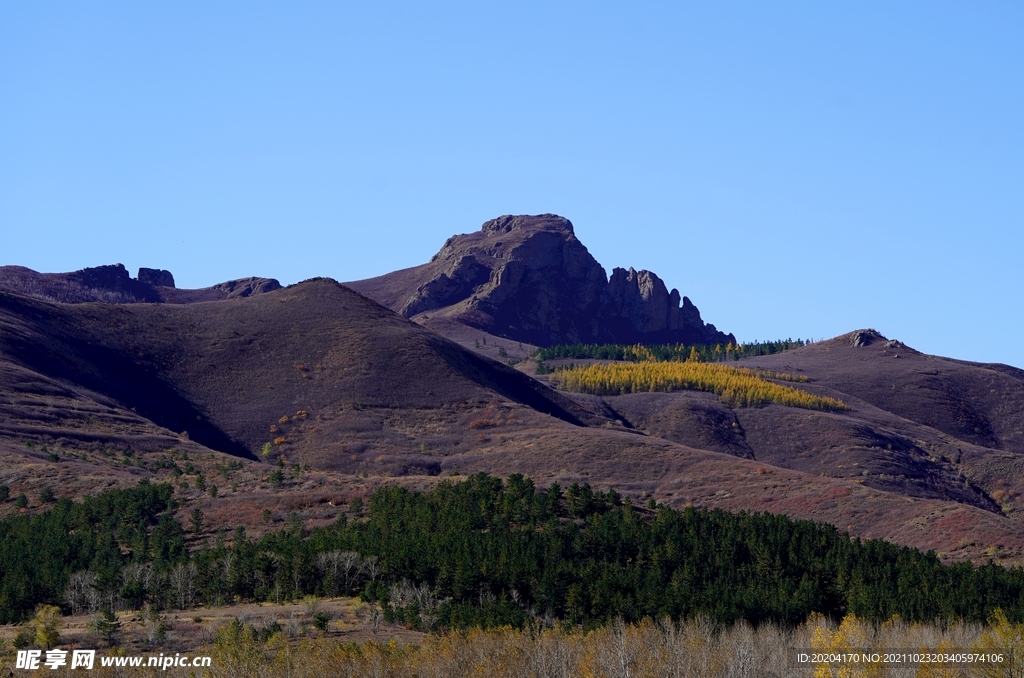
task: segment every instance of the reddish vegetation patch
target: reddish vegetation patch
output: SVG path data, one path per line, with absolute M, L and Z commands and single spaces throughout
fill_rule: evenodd
M 828 489 L 823 496 L 826 499 L 836 499 L 850 496 L 851 490 L 848 486 L 835 485 Z

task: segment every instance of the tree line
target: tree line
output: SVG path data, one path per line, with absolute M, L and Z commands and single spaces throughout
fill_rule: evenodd
M 877 540 L 853 539 L 833 526 L 769 515 L 688 508 L 679 511 L 653 503 L 639 509 L 612 490 L 600 492 L 587 485 L 536 487 L 530 479 L 516 474 L 504 480 L 479 473 L 464 480 L 446 480 L 427 493 L 394 486 L 380 488 L 329 526 L 308 531 L 294 515 L 284 528 L 250 540 L 242 528 L 206 539 L 203 545 L 189 553 L 170 485 L 141 482 L 138 487 L 107 492 L 79 503 L 63 500 L 45 512 L 0 520 L 0 624 L 21 621 L 40 604 L 59 605 L 66 613 L 130 607 L 181 608 L 237 601 L 287 601 L 307 595 L 359 595 L 383 618 L 425 630 L 529 626 L 540 619 L 596 628 L 618 617 L 624 620 L 708 618 L 726 624 L 740 621 L 797 625 L 816 612 L 837 620 L 849 614 L 877 624 L 898 615 L 906 621 L 984 621 L 999 608 L 1015 623 L 1024 619 L 1024 570 L 994 565 L 942 564 L 935 555 Z
M 772 341 L 735 344 L 731 343 L 710 345 L 677 343 L 673 344 L 562 344 L 540 349 L 533 356 L 541 365 L 545 360 L 566 359 L 590 359 L 639 362 L 644 361 L 664 362 L 694 360 L 702 362 L 719 362 L 773 354 L 807 345 L 807 341 L 798 338 Z

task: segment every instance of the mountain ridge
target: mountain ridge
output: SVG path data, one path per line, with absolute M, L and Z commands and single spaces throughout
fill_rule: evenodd
M 136 278 L 132 278 L 124 265 L 118 264 L 89 267 L 66 273 L 41 273 L 22 266 L 0 266 L 0 289 L 60 303 L 84 303 L 95 302 L 118 303 L 170 303 L 179 304 L 240 298 L 280 289 L 281 285 L 276 279 L 253 277 L 226 281 L 209 287 L 196 289 L 180 289 L 175 287 L 171 271 L 141 267 Z

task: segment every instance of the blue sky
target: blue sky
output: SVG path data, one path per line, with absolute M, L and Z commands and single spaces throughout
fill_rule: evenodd
M 271 276 L 287 284 L 318 275 L 350 281 L 425 262 L 453 233 L 463 233 L 500 214 L 557 212 L 573 220 L 578 237 L 604 266 L 648 268 L 696 302 L 705 319 L 743 340 L 830 336 L 869 326 L 928 353 L 1024 366 L 1024 265 L 1024 6 L 1019 3 L 301 3 L 2 3 L 0 11 L 0 262 L 56 272 L 113 262 L 170 269 L 183 288 L 251 275 Z

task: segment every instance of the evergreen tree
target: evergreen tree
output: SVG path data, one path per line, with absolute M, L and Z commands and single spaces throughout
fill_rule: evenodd
M 115 613 L 109 608 L 103 608 L 97 615 L 94 621 L 94 628 L 104 641 L 110 646 L 114 646 L 121 629 L 121 623 Z

